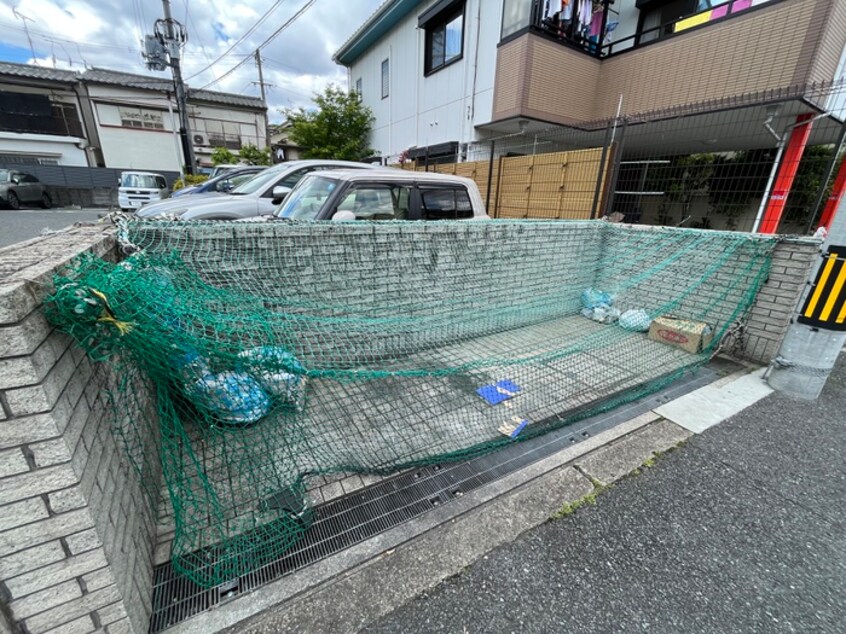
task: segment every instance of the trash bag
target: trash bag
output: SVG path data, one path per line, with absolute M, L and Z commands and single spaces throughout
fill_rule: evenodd
M 305 369 L 295 356 L 283 348 L 270 346 L 263 346 L 241 352 L 238 356 L 238 370 L 255 378 L 266 392 L 290 404 L 300 405 L 304 394 L 305 382 Z
M 246 374 L 231 372 L 223 372 L 218 374 L 210 374 L 186 386 L 186 394 L 199 409 L 224 424 L 236 426 L 245 426 L 256 422 L 266 415 L 270 408 L 270 399 L 257 380 Z
M 604 304 L 601 304 L 591 309 L 586 308 L 582 310 L 582 315 L 597 322 L 605 324 L 610 324 L 616 322 L 620 316 L 620 310 Z
M 631 309 L 622 313 L 619 319 L 619 325 L 624 329 L 635 332 L 645 332 L 649 330 L 652 320 L 648 313 L 643 309 Z
M 604 305 L 608 307 L 612 306 L 614 302 L 614 295 L 609 293 L 591 288 L 587 288 L 583 292 L 581 296 L 582 303 L 585 309 L 593 309 L 599 306 Z

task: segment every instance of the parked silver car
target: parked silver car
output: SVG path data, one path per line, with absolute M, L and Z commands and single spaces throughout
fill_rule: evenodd
M 27 173 L 14 170 L 0 169 L 0 200 L 8 207 L 15 210 L 19 209 L 22 204 L 34 204 L 46 209 L 50 207 L 52 202 L 45 185 L 40 182 L 37 178 Z
M 323 160 L 302 160 L 283 163 L 269 168 L 225 194 L 201 194 L 183 197 L 149 205 L 138 211 L 137 216 L 144 218 L 177 218 L 181 220 L 234 220 L 272 214 L 290 190 L 307 174 L 318 170 L 341 169 L 372 169 L 378 167 L 370 164 L 345 161 Z

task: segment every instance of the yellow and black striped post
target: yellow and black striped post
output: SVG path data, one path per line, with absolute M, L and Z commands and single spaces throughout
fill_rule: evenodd
M 819 268 L 816 278 L 796 321 L 812 327 L 830 330 L 846 331 L 846 246 L 830 246 L 823 257 L 823 265 Z

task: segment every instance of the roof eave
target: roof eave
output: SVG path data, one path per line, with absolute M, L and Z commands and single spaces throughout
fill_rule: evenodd
M 339 64 L 348 67 L 362 55 L 377 41 L 417 6 L 423 0 L 388 0 L 338 49 L 331 59 Z

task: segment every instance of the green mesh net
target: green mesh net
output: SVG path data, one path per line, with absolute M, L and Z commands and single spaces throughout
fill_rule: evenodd
M 596 222 L 495 221 L 418 223 L 129 223 L 124 234 L 139 250 L 117 264 L 86 257 L 58 277 L 48 304 L 49 319 L 74 337 L 92 358 L 112 366 L 116 432 L 145 482 L 163 474 L 176 526 L 172 550 L 174 568 L 203 586 L 213 586 L 253 570 L 281 556 L 310 526 L 306 491 L 313 477 L 343 472 L 384 474 L 408 467 L 461 459 L 530 438 L 651 392 L 709 360 L 730 327 L 742 320 L 767 276 L 775 241 L 743 234 L 677 229 L 643 229 Z

